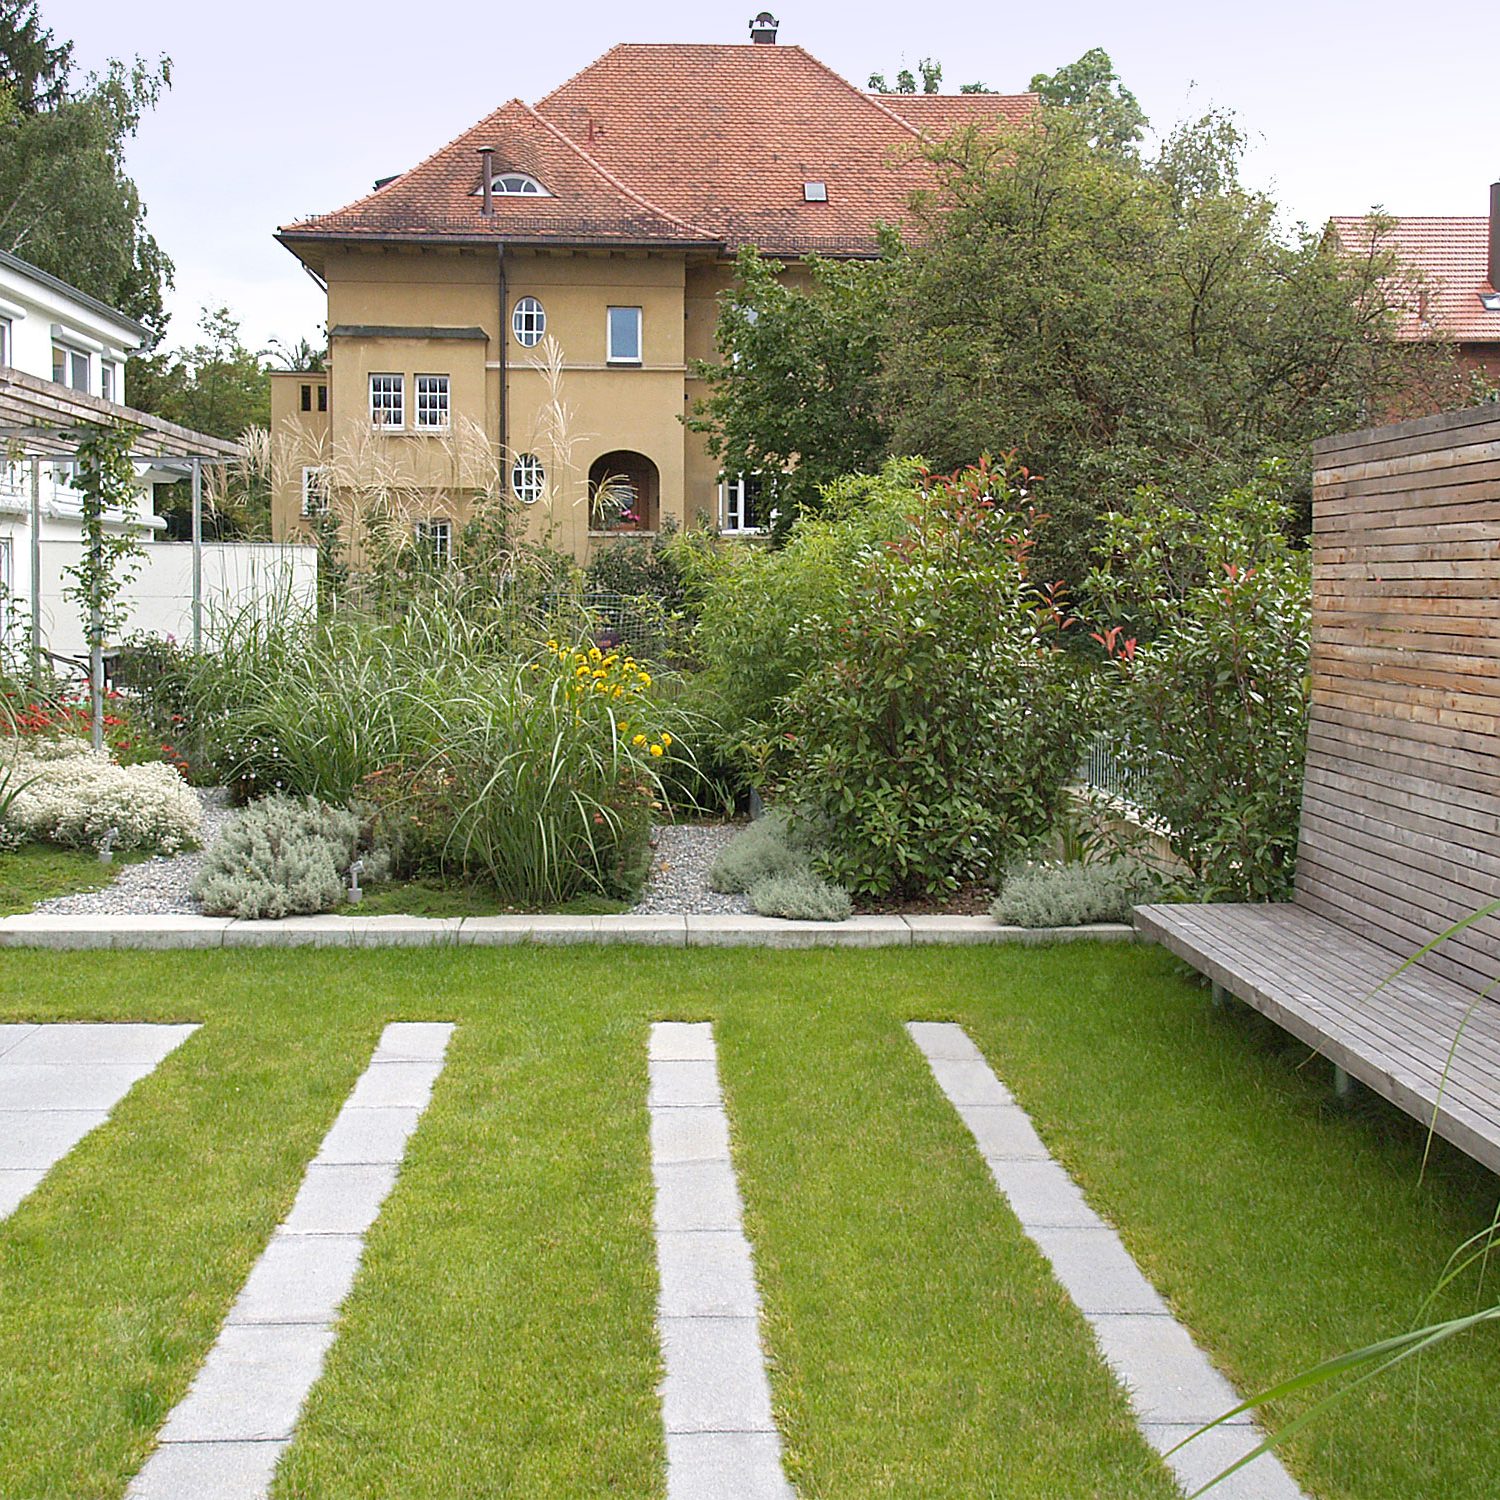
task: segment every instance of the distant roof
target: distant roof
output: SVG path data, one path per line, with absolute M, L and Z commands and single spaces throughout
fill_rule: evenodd
M 915 156 L 920 140 L 980 121 L 1022 122 L 1037 108 L 1035 95 L 869 95 L 796 46 L 621 44 L 536 103 L 510 102 L 414 167 L 345 208 L 283 227 L 279 236 L 288 243 L 349 239 L 655 244 L 733 248 L 752 243 L 768 253 L 874 253 L 880 227 L 906 218 L 912 191 L 931 184 L 931 170 Z M 482 213 L 480 148 L 493 147 L 493 171 L 525 173 L 541 183 L 549 195 L 495 196 L 492 215 Z M 827 200 L 809 201 L 807 183 L 826 184 Z
M 1500 342 L 1500 311 L 1487 311 L 1480 296 L 1494 293 L 1488 270 L 1489 222 L 1485 216 L 1402 216 L 1393 218 L 1389 242 L 1404 261 L 1424 276 L 1425 301 L 1413 292 L 1403 332 L 1410 338 L 1437 335 L 1459 342 Z M 1369 248 L 1373 220 L 1367 216 L 1336 216 L 1329 222 L 1344 248 L 1354 252 Z
M 143 340 L 149 336 L 149 330 L 139 322 L 112 306 L 84 292 L 16 255 L 0 250 L 0 264 L 27 276 L 136 332 Z

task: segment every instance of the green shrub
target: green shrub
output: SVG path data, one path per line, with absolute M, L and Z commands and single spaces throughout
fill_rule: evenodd
M 753 885 L 766 879 L 805 873 L 810 866 L 806 850 L 793 847 L 786 818 L 777 811 L 769 811 L 762 817 L 753 821 L 725 845 L 712 864 L 709 874 L 709 886 L 716 892 L 732 894 L 748 892 Z
M 343 901 L 346 888 L 345 874 L 359 847 L 360 821 L 356 814 L 310 799 L 274 795 L 238 811 L 227 823 L 219 839 L 207 853 L 191 888 L 207 913 L 249 919 L 277 918 L 331 911 Z
M 1136 860 L 1122 859 L 1099 863 L 1038 864 L 1022 868 L 1006 878 L 990 910 L 993 918 L 1003 925 L 1033 928 L 1066 927 L 1097 923 L 1129 923 L 1132 907 L 1161 894 L 1162 882 L 1153 870 Z
M 1102 566 L 1090 581 L 1098 613 L 1136 621 L 1153 635 L 1142 645 L 1115 626 L 1100 632 L 1117 680 L 1112 716 L 1124 753 L 1145 776 L 1140 798 L 1147 812 L 1166 827 L 1171 846 L 1210 899 L 1256 901 L 1288 899 L 1295 867 L 1309 703 L 1310 562 L 1307 553 L 1287 542 L 1290 511 L 1278 498 L 1273 477 L 1223 498 L 1201 515 L 1165 504 L 1158 496 L 1143 494 L 1133 514 L 1108 516 Z
M 908 524 L 900 537 L 863 554 L 836 611 L 806 619 L 795 630 L 813 662 L 784 703 L 794 761 L 784 792 L 817 851 L 814 869 L 858 895 L 909 897 L 938 894 L 988 876 L 1048 832 L 1089 727 L 1075 665 L 1053 642 L 1064 622 L 1050 599 L 1032 586 L 1026 573 L 1034 520 L 1025 493 L 1028 475 L 1012 461 L 982 465 L 946 480 L 929 481 L 907 496 Z
M 585 571 L 585 586 L 589 591 L 613 593 L 632 598 L 641 597 L 654 601 L 669 613 L 682 611 L 685 601 L 684 579 L 672 542 L 675 529 L 669 521 L 658 536 L 646 537 L 623 534 L 596 545 Z
M 878 476 L 854 476 L 828 488 L 820 517 L 799 519 L 786 545 L 775 550 L 738 541 L 710 544 L 697 532 L 682 533 L 670 545 L 683 573 L 687 607 L 698 614 L 692 646 L 702 666 L 696 690 L 720 729 L 700 742 L 701 755 L 731 769 L 740 785 L 772 785 L 785 769 L 782 699 L 818 661 L 824 647 L 817 631 L 799 627 L 838 614 L 856 583 L 861 558 L 903 532 L 920 466 L 914 459 L 891 460 Z
M 761 915 L 789 919 L 834 922 L 845 920 L 852 914 L 852 904 L 848 891 L 842 887 L 830 884 L 804 868 L 781 873 L 761 876 L 748 887 L 749 900 L 755 911 Z

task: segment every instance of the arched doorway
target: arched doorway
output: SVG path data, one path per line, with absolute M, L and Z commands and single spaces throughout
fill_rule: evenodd
M 590 530 L 617 532 L 656 531 L 659 521 L 660 483 L 657 465 L 643 454 L 628 450 L 614 450 L 600 456 L 591 466 L 589 473 Z

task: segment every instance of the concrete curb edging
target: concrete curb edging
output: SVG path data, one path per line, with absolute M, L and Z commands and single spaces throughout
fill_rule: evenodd
M 945 946 L 1007 943 L 1040 944 L 1088 940 L 1138 942 L 1135 929 L 1123 924 L 1099 924 L 1068 928 L 1024 928 L 1000 926 L 986 916 L 857 916 L 838 923 L 795 921 L 751 915 L 717 916 L 624 915 L 608 916 L 515 915 L 469 918 L 429 918 L 405 916 L 316 916 L 257 921 L 190 915 L 108 915 L 26 914 L 0 918 L 0 946 L 54 949 L 215 949 L 219 948 L 492 946 L 520 944 L 638 944 L 673 947 L 753 946 L 783 949 L 828 947 Z

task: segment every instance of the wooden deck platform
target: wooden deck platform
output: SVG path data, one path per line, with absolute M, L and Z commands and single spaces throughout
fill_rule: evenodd
M 1413 966 L 1391 979 L 1402 960 L 1391 952 L 1296 904 L 1278 905 L 1163 905 L 1136 908 L 1136 927 L 1338 1066 L 1496 1173 L 1500 1171 L 1500 1006 L 1425 968 Z

